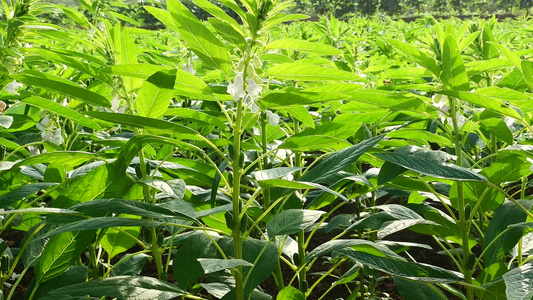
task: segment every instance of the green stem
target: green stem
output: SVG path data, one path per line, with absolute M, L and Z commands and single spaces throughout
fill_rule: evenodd
M 469 223 L 466 218 L 465 209 L 466 209 L 464 196 L 463 183 L 457 180 L 458 213 L 459 215 L 458 222 L 461 229 L 463 257 L 461 263 L 465 279 L 467 295 L 467 300 L 474 300 L 474 295 L 472 287 L 472 271 L 469 267 L 468 263 L 470 258 L 470 251 L 468 238 L 469 234 Z M 460 167 L 462 166 L 462 137 L 458 123 L 457 116 L 457 101 L 453 98 L 450 97 L 450 112 L 453 124 L 455 148 L 457 159 L 456 165 Z
M 267 128 L 266 126 L 268 121 L 267 120 L 266 112 L 262 110 L 261 115 L 261 137 L 262 139 L 261 143 L 262 149 L 262 153 L 263 155 L 267 153 L 268 152 L 267 145 Z M 270 189 L 268 188 L 264 190 L 263 195 L 263 200 L 264 198 L 263 204 L 265 209 L 269 207 L 270 205 Z M 268 156 L 264 156 L 263 159 L 263 169 L 268 169 L 269 167 L 269 160 Z
M 234 156 L 232 164 L 233 170 L 232 200 L 233 204 L 233 228 L 232 232 L 234 243 L 234 250 L 235 254 L 234 258 L 238 259 L 242 259 L 242 238 L 240 228 L 241 219 L 240 214 L 241 207 L 240 198 L 241 167 L 240 163 L 241 157 L 241 142 L 243 106 L 243 102 L 241 98 L 237 105 L 237 112 L 234 130 Z M 235 281 L 236 281 L 235 296 L 237 300 L 244 300 L 244 290 L 242 274 L 242 267 L 239 266 L 234 273 Z

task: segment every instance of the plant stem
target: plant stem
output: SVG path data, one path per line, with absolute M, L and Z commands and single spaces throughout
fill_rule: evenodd
M 267 145 L 267 128 L 266 126 L 268 121 L 267 120 L 266 112 L 262 110 L 260 120 L 261 118 L 261 137 L 262 139 L 261 143 L 262 149 L 262 153 L 263 155 L 267 153 L 268 152 Z M 263 195 L 263 200 L 264 198 L 263 204 L 265 209 L 266 209 L 271 206 L 270 205 L 270 188 L 269 190 L 268 188 L 264 190 Z M 268 156 L 264 156 L 263 159 L 263 169 L 267 169 L 269 166 L 269 161 Z
M 458 221 L 461 230 L 463 257 L 461 263 L 465 279 L 467 295 L 467 300 L 474 300 L 474 295 L 472 287 L 472 271 L 469 267 L 468 264 L 470 257 L 470 250 L 468 238 L 469 233 L 468 220 L 466 220 L 465 203 L 463 187 L 463 182 L 457 181 L 458 212 L 459 216 Z M 458 123 L 457 116 L 457 101 L 453 98 L 450 97 L 450 112 L 453 124 L 455 150 L 457 158 L 457 166 L 462 167 L 462 137 Z
M 232 233 L 234 242 L 234 259 L 242 259 L 242 238 L 240 228 L 241 219 L 240 216 L 240 211 L 241 207 L 240 198 L 241 167 L 240 163 L 241 157 L 241 142 L 243 106 L 243 100 L 239 99 L 237 106 L 237 112 L 234 130 L 234 156 L 232 164 L 233 170 L 232 200 L 233 204 L 233 221 L 234 221 Z M 236 283 L 235 292 L 235 299 L 240 300 L 244 300 L 244 290 L 242 274 L 242 267 L 239 266 L 234 273 Z

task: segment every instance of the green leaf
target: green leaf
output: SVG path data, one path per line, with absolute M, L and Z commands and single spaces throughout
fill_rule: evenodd
M 533 90 L 533 62 L 524 60 L 521 63 L 523 73 L 525 81 L 528 86 L 530 90 Z
M 167 300 L 174 299 L 185 294 L 185 292 L 170 283 L 164 282 L 154 278 L 139 276 L 120 276 L 97 280 L 93 280 L 78 284 L 72 285 L 51 291 L 50 294 L 58 299 L 62 298 L 67 295 L 72 296 L 83 296 L 90 295 L 100 297 L 104 297 L 116 298 L 126 300 Z
M 138 226 L 151 227 L 155 227 L 159 226 L 163 224 L 163 222 L 154 221 L 142 219 L 136 219 L 116 217 L 97 217 L 95 218 L 86 219 L 79 221 L 75 221 L 61 226 L 48 232 L 43 238 L 57 235 L 63 233 L 75 231 L 84 231 L 114 227 L 131 227 Z
M 46 245 L 40 258 L 37 266 L 35 270 L 37 282 L 41 283 L 63 274 L 75 261 L 79 259 L 81 255 L 92 241 L 95 233 L 94 231 L 86 231 L 82 232 L 66 232 L 62 234 L 56 235 L 51 238 Z
M 156 129 L 175 133 L 189 135 L 186 137 L 190 138 L 198 134 L 196 131 L 185 126 L 175 123 L 167 121 L 150 118 L 139 116 L 129 115 L 117 113 L 100 112 L 92 111 L 87 113 L 88 115 L 101 120 L 114 123 L 132 127 L 139 128 Z
M 73 121 L 77 124 L 93 129 L 98 130 L 103 130 L 97 123 L 72 109 L 63 106 L 53 101 L 44 98 L 33 96 L 28 98 L 24 98 L 22 101 L 31 105 L 37 107 L 41 108 Z
M 152 257 L 146 254 L 142 253 L 137 254 L 133 253 L 134 254 L 128 254 L 123 256 L 118 262 L 114 264 L 110 274 L 111 277 L 115 277 L 125 275 L 135 276 L 140 274 L 145 264 L 152 260 Z
M 268 179 L 264 180 L 258 181 L 258 184 L 264 189 L 273 187 L 277 187 L 291 189 L 310 189 L 315 188 L 331 194 L 338 197 L 344 201 L 349 201 L 345 196 L 322 185 L 316 183 L 299 181 L 292 181 L 280 179 Z
M 102 70 L 105 72 L 116 75 L 131 77 L 143 79 L 147 79 L 152 75 L 158 72 L 174 70 L 172 68 L 158 65 L 148 64 L 144 64 L 141 63 L 137 64 L 120 64 L 114 65 Z
M 390 250 L 385 246 L 374 243 L 370 241 L 365 240 L 355 239 L 343 240 L 339 239 L 329 241 L 318 246 L 306 255 L 303 262 L 305 263 L 319 257 L 333 252 L 352 247 L 362 251 L 374 253 L 383 257 L 387 256 L 395 257 L 399 259 L 403 259 Z
M 267 224 L 267 233 L 270 238 L 280 235 L 294 234 L 299 232 L 308 227 L 313 225 L 320 217 L 320 216 L 326 212 L 320 211 L 309 210 L 295 209 L 289 209 L 282 212 L 277 215 L 271 220 Z
M 187 289 L 195 283 L 205 274 L 201 264 L 197 259 L 200 258 L 215 258 L 217 254 L 217 250 L 211 239 L 207 236 L 205 232 L 197 231 L 189 234 L 186 234 L 184 238 L 180 238 L 179 243 L 180 246 L 173 258 L 173 272 L 179 286 L 184 289 Z
M 51 186 L 57 185 L 57 183 L 31 183 L 22 186 L 18 188 L 0 196 L 0 208 L 4 208 L 16 202 L 25 198 L 42 190 L 44 190 Z
M 356 161 L 364 153 L 375 146 L 384 136 L 378 136 L 360 143 L 351 147 L 332 153 L 325 159 L 316 166 L 299 178 L 298 181 L 319 182 L 327 182 L 331 179 L 338 173 Z
M 276 298 L 278 300 L 305 300 L 306 298 L 304 294 L 299 290 L 294 287 L 290 286 L 287 286 L 280 290 Z
M 221 70 L 227 74 L 231 73 L 232 68 L 230 55 L 228 51 L 221 42 L 217 39 L 215 35 L 208 30 L 180 1 L 174 0 L 167 0 L 167 6 L 180 33 L 182 38 L 186 41 L 191 50 L 207 65 L 217 70 Z
M 264 108 L 295 107 L 299 107 L 303 105 L 308 105 L 316 103 L 322 103 L 337 100 L 346 100 L 350 98 L 348 95 L 339 93 L 330 93 L 308 92 L 302 90 L 295 92 L 288 92 L 276 90 L 268 92 L 263 95 L 260 100 L 260 106 Z
M 102 247 L 108 254 L 110 258 L 112 258 L 121 253 L 125 252 L 131 248 L 136 244 L 135 238 L 139 236 L 141 231 L 139 227 L 114 227 L 112 228 L 108 228 L 100 241 Z M 126 216 L 130 218 L 140 219 L 140 217 L 136 216 Z M 122 215 L 118 215 L 121 217 L 126 217 Z
M 363 103 L 396 111 L 403 111 L 407 110 L 420 111 L 425 111 L 425 102 L 411 93 L 402 93 L 390 91 L 374 90 L 362 89 L 355 91 L 345 93 L 351 96 L 350 102 L 343 106 L 343 111 L 350 111 L 355 106 L 360 104 L 357 103 Z M 354 111 L 358 111 L 358 109 L 354 109 Z
M 240 27 L 239 23 L 225 12 L 224 11 L 224 10 L 210 2 L 206 0 L 193 0 L 195 4 L 196 4 L 201 8 L 216 18 L 210 18 L 210 20 L 215 19 L 217 19 L 229 24 L 236 29 L 240 29 Z
M 92 170 L 88 173 L 78 178 L 71 184 L 61 192 L 59 196 L 52 202 L 54 207 L 61 208 L 69 208 L 75 204 L 90 201 L 102 194 L 109 185 L 111 178 L 109 175 L 109 165 L 102 165 Z
M 465 168 L 464 168 L 449 164 L 442 164 L 439 160 L 404 155 L 395 153 L 376 153 L 374 155 L 382 159 L 399 165 L 410 170 L 426 175 L 441 178 L 463 181 L 486 181 L 486 178 Z
M 81 100 L 89 104 L 98 106 L 111 107 L 110 101 L 101 95 L 81 87 L 64 79 L 48 74 L 40 74 L 37 77 L 37 74 L 32 73 L 25 75 L 11 75 L 12 78 L 29 86 L 38 86 L 54 92 Z
M 456 273 L 439 267 L 403 261 L 394 259 L 387 257 L 380 257 L 370 254 L 364 252 L 356 251 L 352 249 L 345 249 L 337 251 L 341 254 L 343 254 L 353 261 L 385 273 L 421 282 L 444 283 L 460 281 L 460 276 Z
M 159 119 L 163 116 L 169 105 L 172 97 L 172 92 L 176 79 L 176 70 L 169 71 L 159 71 L 149 77 L 143 84 L 138 93 L 138 97 L 136 98 L 135 105 L 137 111 L 140 116 L 150 118 Z
M 91 201 L 78 204 L 69 208 L 71 209 L 86 214 L 86 215 L 97 216 L 99 212 L 113 212 L 117 214 L 126 214 L 158 219 L 165 218 L 176 219 L 194 220 L 194 210 L 190 211 L 185 208 L 181 211 L 173 210 L 156 205 L 135 200 L 117 199 L 96 199 Z
M 87 152 L 67 151 L 56 151 L 54 152 L 49 152 L 29 157 L 14 164 L 10 164 L 7 169 L 0 165 L 0 169 L 3 172 L 0 172 L 0 176 L 9 170 L 13 170 L 17 168 L 22 166 L 33 165 L 43 163 L 53 163 L 59 165 L 63 165 L 68 168 L 69 167 L 76 166 L 81 164 L 87 161 L 99 158 L 96 154 Z
M 332 46 L 325 44 L 303 40 L 293 39 L 279 39 L 274 41 L 273 41 L 266 45 L 264 49 L 282 49 L 292 51 L 297 51 L 304 52 L 321 55 L 339 55 L 343 52 Z
M 34 295 L 35 299 L 47 299 L 43 297 L 45 297 L 50 291 L 66 286 L 73 284 L 81 283 L 86 281 L 87 277 L 88 270 L 87 266 L 83 265 L 73 265 L 68 268 L 65 272 L 54 278 L 49 280 L 44 284 L 39 285 L 36 290 Z
M 307 63 L 285 63 L 283 64 L 279 64 L 272 67 L 267 71 L 266 76 L 282 79 L 301 81 L 326 81 L 330 80 L 339 81 L 361 81 L 361 77 L 355 74 L 348 72 Z
M 426 283 L 408 280 L 400 277 L 394 277 L 394 282 L 396 286 L 398 291 L 403 299 L 431 300 L 448 300 L 441 290 L 431 283 Z
M 203 269 L 205 274 L 207 274 L 222 271 L 228 269 L 234 268 L 240 266 L 246 266 L 250 267 L 254 265 L 244 260 L 240 259 L 226 259 L 204 258 L 199 258 L 198 261 L 201 265 Z
M 287 107 L 282 110 L 286 112 L 292 117 L 303 123 L 303 124 L 312 128 L 316 127 L 315 126 L 313 118 L 309 112 L 305 107 Z
M 483 249 L 485 252 L 485 257 L 484 264 L 486 268 L 497 262 L 501 259 L 516 245 L 523 233 L 523 228 L 518 227 L 507 230 L 506 229 L 511 225 L 525 221 L 527 216 L 525 212 L 515 204 L 509 201 L 501 205 L 496 211 L 493 218 L 489 224 L 483 240 Z M 522 206 L 523 205 L 529 210 L 533 204 L 533 201 L 521 201 Z M 488 246 L 492 241 L 492 245 Z M 499 236 L 504 231 L 503 235 Z
M 403 128 L 403 129 L 392 131 L 386 134 L 390 138 L 396 138 L 403 139 L 412 140 L 426 144 L 428 142 L 435 143 L 441 146 L 453 147 L 453 142 L 447 138 L 443 136 L 432 133 L 426 130 L 419 129 L 415 129 Z
M 441 71 L 434 59 L 429 57 L 428 55 L 421 51 L 416 47 L 412 45 L 400 41 L 388 39 L 386 40 L 396 48 L 408 55 L 414 58 L 416 62 L 423 66 L 434 74 L 435 76 L 440 77 Z
M 530 174 L 530 164 L 526 163 L 526 159 L 524 156 L 516 154 L 512 154 L 493 163 L 488 167 L 483 169 L 482 174 L 486 176 L 491 182 L 498 185 L 507 182 L 512 182 L 516 181 L 529 174 Z
M 529 262 L 517 268 L 511 270 L 502 276 L 505 282 L 506 286 L 506 290 L 507 300 L 527 300 L 533 298 L 533 262 L 529 261 Z
M 496 97 L 484 95 L 478 92 L 449 91 L 443 91 L 439 93 L 454 97 L 466 101 L 470 103 L 493 111 L 497 113 L 517 119 L 521 120 L 522 117 L 517 111 L 510 107 L 508 105 L 505 101 Z
M 442 51 L 442 73 L 440 78 L 444 85 L 445 89 L 450 90 L 456 90 L 469 91 L 469 79 L 465 70 L 464 64 L 455 39 L 453 36 L 449 35 L 445 40 Z
M 523 112 L 533 112 L 533 97 L 526 93 L 521 92 L 516 90 L 504 87 L 500 88 L 501 87 L 490 86 L 492 87 L 488 87 L 477 89 L 475 93 L 500 100 L 508 103 L 519 108 Z
M 230 25 L 230 24 L 215 18 L 209 18 L 208 20 L 219 35 L 227 41 L 238 47 L 241 51 L 245 51 L 247 46 L 247 42 L 241 32 L 235 29 L 235 26 Z
M 502 119 L 492 118 L 488 118 L 490 119 L 482 119 L 481 122 L 482 126 L 499 139 L 508 144 L 511 145 L 514 143 L 513 136 L 512 132 L 510 130 L 506 124 Z
M 278 167 L 280 168 L 275 168 L 264 170 L 256 171 L 254 175 L 255 175 L 256 180 L 261 181 L 263 180 L 274 179 L 280 178 L 284 176 L 300 170 L 304 168 L 302 167 Z
M 200 111 L 195 110 L 188 108 L 170 108 L 166 110 L 165 115 L 180 118 L 191 120 L 200 123 L 204 123 L 222 128 L 226 127 L 226 123 L 220 119 L 207 113 Z

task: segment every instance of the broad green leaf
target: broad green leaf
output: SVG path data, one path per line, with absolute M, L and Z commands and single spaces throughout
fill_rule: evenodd
M 481 119 L 482 128 L 488 129 L 488 131 L 500 140 L 510 145 L 512 145 L 514 142 L 512 133 L 504 121 L 505 120 L 494 118 Z
M 43 299 L 50 291 L 73 284 L 81 283 L 86 281 L 88 273 L 88 268 L 84 265 L 72 265 L 63 273 L 58 276 L 53 278 L 49 280 L 44 284 L 39 285 L 36 290 L 34 295 L 35 299 Z
M 332 153 L 325 159 L 316 166 L 299 178 L 299 181 L 317 182 L 327 182 L 338 173 L 356 161 L 364 153 L 375 146 L 384 136 L 378 136 L 360 143 L 351 147 Z
M 225 128 L 226 124 L 223 120 L 207 113 L 200 111 L 195 110 L 188 108 L 168 108 L 164 114 L 167 116 L 169 116 L 186 119 L 191 120 L 195 122 L 204 123 L 211 125 L 217 126 L 221 128 Z
M 350 102 L 343 106 L 343 111 L 351 111 L 353 106 L 358 105 L 357 102 L 368 104 L 375 106 L 392 110 L 398 110 L 403 111 L 407 110 L 420 111 L 424 111 L 425 106 L 424 101 L 410 93 L 401 93 L 388 91 L 360 89 L 362 90 L 345 93 L 351 97 Z M 357 112 L 357 109 L 352 110 Z
M 51 238 L 46 245 L 44 250 L 35 269 L 36 277 L 37 282 L 44 282 L 60 275 L 64 273 L 74 262 L 78 260 L 87 247 L 92 241 L 94 237 L 95 231 L 84 231 L 82 232 L 66 232 L 62 234 L 56 235 Z
M 412 129 L 404 128 L 406 129 L 397 130 L 387 133 L 387 136 L 391 138 L 395 138 L 412 140 L 420 142 L 426 144 L 429 142 L 435 143 L 441 146 L 453 147 L 453 142 L 447 138 L 443 136 L 432 133 L 426 130 L 418 129 Z
M 533 97 L 528 94 L 519 91 L 504 87 L 502 88 L 492 86 L 489 87 L 477 89 L 475 93 L 500 100 L 508 103 L 519 108 L 523 112 L 533 112 Z
M 31 105 L 37 107 L 41 108 L 73 121 L 77 124 L 93 129 L 98 130 L 103 130 L 97 123 L 81 114 L 72 109 L 63 106 L 53 101 L 44 98 L 33 96 L 28 98 L 24 98 L 22 101 Z
M 4 208 L 16 202 L 25 198 L 42 190 L 44 190 L 51 186 L 57 185 L 57 183 L 29 183 L 31 184 L 26 184 L 18 188 L 11 191 L 0 196 L 0 208 Z
M 139 227 L 111 227 L 113 228 L 108 228 L 100 241 L 102 247 L 108 254 L 110 258 L 112 258 L 121 253 L 125 252 L 131 248 L 137 243 L 135 239 L 139 236 L 141 231 Z M 137 219 L 141 219 L 137 216 L 127 216 L 127 217 Z M 126 217 L 123 215 L 119 215 L 119 217 Z
M 293 51 L 297 51 L 311 53 L 321 55 L 338 55 L 342 54 L 342 51 L 330 45 L 302 40 L 294 39 L 279 39 L 274 41 L 273 41 L 266 45 L 264 49 L 281 49 Z
M 87 152 L 65 151 L 58 151 L 54 152 L 50 152 L 44 153 L 30 157 L 13 164 L 11 164 L 7 170 L 12 170 L 19 167 L 24 166 L 33 165 L 43 163 L 52 163 L 60 165 L 62 164 L 68 167 L 76 166 L 88 161 L 99 158 L 96 154 Z M 6 171 L 4 168 L 0 167 L 0 170 Z
M 101 112 L 92 111 L 87 113 L 88 115 L 101 120 L 114 123 L 132 127 L 137 128 L 142 128 L 162 130 L 164 131 L 187 135 L 187 138 L 191 138 L 199 134 L 194 130 L 182 125 L 175 123 L 167 121 L 150 118 L 139 116 L 129 115 L 117 113 Z
M 196 4 L 201 8 L 213 16 L 217 19 L 223 21 L 228 24 L 229 24 L 234 28 L 239 31 L 241 26 L 240 26 L 238 22 L 221 9 L 221 8 L 206 0 L 193 0 L 195 4 Z
M 494 70 L 498 70 L 504 68 L 512 67 L 514 65 L 509 60 L 497 58 L 486 60 L 474 61 L 466 63 L 465 64 L 466 69 L 469 76 L 476 75 L 485 72 Z
M 484 266 L 488 267 L 497 262 L 501 259 L 516 245 L 523 233 L 523 228 L 514 228 L 506 231 L 508 227 L 511 225 L 525 221 L 527 216 L 525 212 L 512 202 L 508 201 L 501 205 L 496 211 L 493 218 L 489 224 L 483 240 L 483 249 L 485 252 Z M 523 205 L 529 210 L 533 204 L 533 201 L 521 201 L 522 206 Z M 505 231 L 502 236 L 498 236 Z
M 245 266 L 250 267 L 254 265 L 244 260 L 240 259 L 226 259 L 204 258 L 198 258 L 198 261 L 201 265 L 203 269 L 205 274 L 207 274 L 225 270 L 233 268 L 240 266 Z
M 202 258 L 215 258 L 217 254 L 217 251 L 214 244 L 205 232 L 196 231 L 185 235 L 185 238 L 180 238 L 178 243 L 180 246 L 173 258 L 173 272 L 179 286 L 184 289 L 187 289 L 195 283 L 205 274 L 201 264 L 197 259 Z
M 465 168 L 464 168 L 449 164 L 442 164 L 440 161 L 426 158 L 409 156 L 395 153 L 376 153 L 374 155 L 382 159 L 399 165 L 403 167 L 420 173 L 425 175 L 448 179 L 463 181 L 486 181 L 486 178 Z
M 299 290 L 294 287 L 290 286 L 287 286 L 280 290 L 276 298 L 278 300 L 305 300 L 306 298 L 304 294 Z
M 295 209 L 290 209 L 281 212 L 277 215 L 271 220 L 267 224 L 267 233 L 270 238 L 280 235 L 294 234 L 314 224 L 320 217 L 320 216 L 326 212 L 320 211 L 309 210 Z
M 276 179 L 300 170 L 304 168 L 302 167 L 280 167 L 278 168 L 277 168 L 262 170 L 255 172 L 255 177 L 257 181 L 272 179 Z
M 355 74 L 349 72 L 331 68 L 323 67 L 317 65 L 306 63 L 297 63 L 287 63 L 275 65 L 268 70 L 266 76 L 282 79 L 301 81 L 326 81 L 330 80 L 339 81 L 361 81 L 361 77 Z
M 416 60 L 415 61 L 433 73 L 436 77 L 440 77 L 441 71 L 436 62 L 433 58 L 431 58 L 425 53 L 421 51 L 416 47 L 414 46 L 400 41 L 388 39 L 387 41 L 399 50 L 412 57 Z
M 108 228 L 115 227 L 135 227 L 139 226 L 150 227 L 156 227 L 162 225 L 162 222 L 148 220 L 142 219 L 136 219 L 116 217 L 98 217 L 94 218 L 86 219 L 79 221 L 75 221 L 61 226 L 48 232 L 44 237 L 54 236 L 60 234 L 68 232 L 87 231 L 98 229 Z
M 520 120 L 523 118 L 517 111 L 510 107 L 508 105 L 505 101 L 497 97 L 491 95 L 489 96 L 476 92 L 452 91 L 443 91 L 439 93 L 454 97 L 468 102 L 475 105 L 494 111 L 494 112 Z
M 492 163 L 489 167 L 483 169 L 481 173 L 487 177 L 492 183 L 497 184 L 501 184 L 507 182 L 512 182 L 516 181 L 529 174 L 530 174 L 530 165 L 526 163 L 526 159 L 524 156 L 513 154 Z
M 150 6 L 143 6 L 144 10 L 145 9 L 157 19 L 166 26 L 171 29 L 177 32 L 179 31 L 178 27 L 175 24 L 169 11 L 161 9 L 156 7 Z
M 238 47 L 241 51 L 245 51 L 247 46 L 247 42 L 242 33 L 235 29 L 235 27 L 229 24 L 218 19 L 213 18 L 209 18 L 208 20 L 217 33 L 223 38 L 227 41 L 233 44 Z
M 149 78 L 152 75 L 158 72 L 165 71 L 169 71 L 173 70 L 172 68 L 158 65 L 148 64 L 144 64 L 140 63 L 138 64 L 117 64 L 104 69 L 103 71 L 111 74 L 136 78 L 145 79 Z
M 176 70 L 170 71 L 159 71 L 149 77 L 143 84 L 138 93 L 135 103 L 136 110 L 140 116 L 150 118 L 159 119 L 163 116 L 169 105 L 172 97 L 172 92 L 176 79 Z
M 439 267 L 403 261 L 386 257 L 379 257 L 363 252 L 350 249 L 345 249 L 337 251 L 342 254 L 343 254 L 355 262 L 380 271 L 389 274 L 421 282 L 446 283 L 456 282 L 460 280 L 458 273 L 444 269 Z
M 313 118 L 309 112 L 305 107 L 286 107 L 281 110 L 286 112 L 292 117 L 303 123 L 303 124 L 312 128 L 316 127 L 315 126 Z
M 48 74 L 41 76 L 37 76 L 37 74 L 31 73 L 30 74 L 20 75 L 11 75 L 12 78 L 29 86 L 36 86 L 47 89 L 47 90 L 64 95 L 78 99 L 92 105 L 107 107 L 111 107 L 111 103 L 108 99 L 101 95 L 58 77 Z
M 140 274 L 145 264 L 152 260 L 152 257 L 146 254 L 142 253 L 137 254 L 127 254 L 122 257 L 118 262 L 114 264 L 110 274 L 111 277 L 115 277 L 124 275 L 135 276 Z
M 380 245 L 370 241 L 358 239 L 349 239 L 343 240 L 340 239 L 328 241 L 318 246 L 306 255 L 303 262 L 308 262 L 314 259 L 327 254 L 349 248 L 355 248 L 362 251 L 373 253 L 382 257 L 388 256 L 395 257 L 399 259 L 403 259 L 390 250 L 385 246 Z
M 108 187 L 112 179 L 109 173 L 109 165 L 103 165 L 94 169 L 85 175 L 76 179 L 75 181 L 62 191 L 58 197 L 52 202 L 54 207 L 63 208 L 69 208 L 75 204 L 90 201 L 103 194 L 104 190 Z
M 58 299 L 64 299 L 65 296 L 83 296 L 90 295 L 100 297 L 104 297 L 116 298 L 126 300 L 167 300 L 174 299 L 186 293 L 174 285 L 151 277 L 137 276 L 119 276 L 105 279 L 93 280 L 78 284 L 75 284 L 51 291 L 50 294 Z
M 296 92 L 288 91 L 290 92 L 281 91 L 272 91 L 268 92 L 263 95 L 260 100 L 260 104 L 263 108 L 296 107 L 300 107 L 303 105 L 308 105 L 316 103 L 322 103 L 337 100 L 346 100 L 350 98 L 348 95 L 339 93 L 329 93 L 307 92 L 305 90 L 301 90 Z
M 394 282 L 396 286 L 398 291 L 403 299 L 431 300 L 448 300 L 444 293 L 432 283 L 426 283 L 409 280 L 399 277 L 394 277 Z
M 184 181 L 180 179 L 172 179 L 164 181 L 157 179 L 146 179 L 137 181 L 142 184 L 146 185 L 162 192 L 162 193 L 157 195 L 158 197 L 161 196 L 165 198 L 171 198 L 175 200 L 183 200 L 184 195 L 186 190 L 186 186 Z
M 533 92 L 533 62 L 524 60 L 521 63 L 522 69 L 526 84 L 527 84 L 531 92 L 532 90 Z
M 181 211 L 178 211 L 162 207 L 159 205 L 134 200 L 118 199 L 96 199 L 91 201 L 81 203 L 71 207 L 70 209 L 78 211 L 87 215 L 97 216 L 99 212 L 113 212 L 119 214 L 126 214 L 158 219 L 163 218 L 177 218 L 189 220 L 195 220 L 194 211 L 190 211 L 185 205 Z
M 505 282 L 506 286 L 506 290 L 507 300 L 527 300 L 533 298 L 533 264 L 530 260 L 529 262 L 519 267 L 513 269 L 508 272 L 502 276 Z
M 179 0 L 167 0 L 167 6 L 180 33 L 182 38 L 186 41 L 191 50 L 207 65 L 215 69 L 221 70 L 228 75 L 232 71 L 231 58 L 229 52 L 213 33 L 211 33 Z
M 457 43 L 453 36 L 449 35 L 446 39 L 443 46 L 442 53 L 442 73 L 440 78 L 444 85 L 445 89 L 450 90 L 456 90 L 469 91 L 469 79 L 466 73 L 461 54 L 458 49 Z

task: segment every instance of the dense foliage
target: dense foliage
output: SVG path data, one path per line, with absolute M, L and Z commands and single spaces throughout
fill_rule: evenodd
M 194 0 L 194 8 L 177 0 L 168 0 L 166 8 L 147 6 L 143 9 L 167 27 L 157 31 L 141 30 L 139 21 L 111 2 L 82 0 L 83 11 L 31 0 L 3 1 L 0 50 L 0 299 L 229 299 L 372 299 L 381 298 L 426 299 L 530 299 L 533 292 L 533 216 L 532 212 L 533 159 L 533 65 L 532 54 L 533 24 L 528 20 L 437 21 L 430 16 L 411 23 L 381 19 L 352 19 L 343 23 L 333 16 L 306 23 L 307 15 L 289 13 L 296 8 L 289 2 L 270 0 L 211 1 Z M 43 16 L 66 15 L 54 26 Z M 212 16 L 201 22 L 191 10 Z M 394 287 L 385 292 L 383 282 Z

